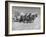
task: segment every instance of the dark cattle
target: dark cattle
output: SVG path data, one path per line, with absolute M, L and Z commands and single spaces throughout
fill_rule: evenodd
M 37 14 L 31 15 L 31 13 L 28 14 L 30 15 L 25 14 L 24 17 L 22 14 L 18 20 L 17 16 L 15 21 L 18 22 L 25 22 L 23 23 L 27 22 L 25 23 L 31 23 L 33 20 L 34 22 L 34 20 L 37 16 Z

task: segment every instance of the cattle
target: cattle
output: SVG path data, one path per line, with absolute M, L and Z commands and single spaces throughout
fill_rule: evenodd
M 33 20 L 34 22 L 34 20 L 37 16 L 37 14 L 32 15 L 31 13 L 27 13 L 24 15 L 25 14 L 18 16 L 17 16 L 15 21 L 18 22 L 28 23 L 32 23 Z

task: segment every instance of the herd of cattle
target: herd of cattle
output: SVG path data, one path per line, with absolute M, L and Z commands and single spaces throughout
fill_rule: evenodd
M 21 13 L 20 16 L 17 16 L 13 18 L 14 22 L 19 22 L 28 23 L 32 23 L 37 16 L 37 14 L 33 14 L 33 16 L 31 13 L 27 13 L 25 14 Z

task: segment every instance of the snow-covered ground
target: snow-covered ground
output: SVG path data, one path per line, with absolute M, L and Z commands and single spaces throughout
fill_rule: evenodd
M 17 22 L 13 22 L 12 27 L 13 30 L 27 30 L 36 29 L 40 29 L 40 16 L 39 16 L 32 22 L 34 23 L 26 23 L 20 22 L 22 23 Z

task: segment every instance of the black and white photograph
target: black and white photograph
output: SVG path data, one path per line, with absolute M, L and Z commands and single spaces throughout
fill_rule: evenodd
M 40 16 L 41 18 L 40 12 L 40 8 L 38 7 L 21 7 L 17 6 L 19 7 L 13 6 L 12 7 L 12 30 L 30 30 L 37 29 L 35 30 L 40 29 L 40 25 L 41 21 L 40 23 L 41 19 Z
M 31 2 L 29 3 L 29 2 L 7 2 L 6 4 L 8 4 L 8 8 L 7 5 L 6 5 L 7 8 L 6 8 L 6 11 L 8 14 L 6 16 L 8 16 L 8 22 L 6 21 L 6 23 L 8 23 L 8 25 L 6 25 L 6 28 L 7 28 L 6 30 L 6 33 L 7 35 L 21 35 L 22 34 L 23 35 L 23 34 L 25 35 L 25 34 L 44 34 L 44 27 L 45 25 L 44 25 L 44 5 L 45 5 L 44 3 L 36 3 L 36 2 L 33 3 L 33 2 Z M 8 11 L 7 10 L 8 10 Z M 7 18 L 6 19 L 7 19 Z M 8 27 L 8 28 L 7 28 Z M 8 30 L 8 31 L 7 31 Z

